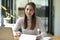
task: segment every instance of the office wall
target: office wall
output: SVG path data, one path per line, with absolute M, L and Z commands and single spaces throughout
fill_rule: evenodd
M 16 7 L 24 8 L 25 6 L 28 2 L 28 0 L 16 0 Z
M 55 19 L 54 24 L 54 34 L 58 36 L 60 36 L 60 0 L 54 0 L 55 10 L 55 16 L 54 21 Z

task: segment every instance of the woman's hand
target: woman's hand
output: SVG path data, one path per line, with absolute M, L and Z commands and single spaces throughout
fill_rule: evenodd
M 17 32 L 16 33 L 17 36 L 21 36 L 21 32 L 19 31 Z
M 43 38 L 41 36 L 37 36 L 37 40 L 41 40 Z
M 20 37 L 22 33 L 20 31 L 16 32 L 17 33 L 13 36 L 17 37 Z
M 21 32 L 17 31 L 19 32 L 16 32 L 15 36 L 14 34 L 14 39 L 19 39 L 20 35 L 21 37 Z

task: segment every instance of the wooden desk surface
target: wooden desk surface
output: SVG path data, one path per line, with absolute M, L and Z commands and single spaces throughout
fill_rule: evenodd
M 14 36 L 14 40 L 19 40 L 19 36 Z
M 55 40 L 60 40 L 60 36 L 53 36 L 51 37 Z M 14 39 L 17 40 L 19 39 L 19 36 L 15 36 Z
M 51 37 L 55 39 L 53 40 L 60 40 L 60 36 L 53 36 Z

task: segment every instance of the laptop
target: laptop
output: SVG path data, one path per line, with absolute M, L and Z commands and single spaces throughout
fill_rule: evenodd
M 12 28 L 4 27 L 0 27 L 0 40 L 14 40 Z

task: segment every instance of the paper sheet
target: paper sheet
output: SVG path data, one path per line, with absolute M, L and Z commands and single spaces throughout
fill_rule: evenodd
M 53 38 L 49 37 L 44 37 L 40 40 L 55 40 Z
M 19 39 L 20 40 L 36 40 L 36 37 L 38 36 L 34 35 L 22 34 Z
M 20 40 L 36 40 L 37 36 L 35 35 L 34 35 L 22 34 L 19 39 Z M 44 37 L 40 40 L 53 40 L 53 38 L 49 37 Z

